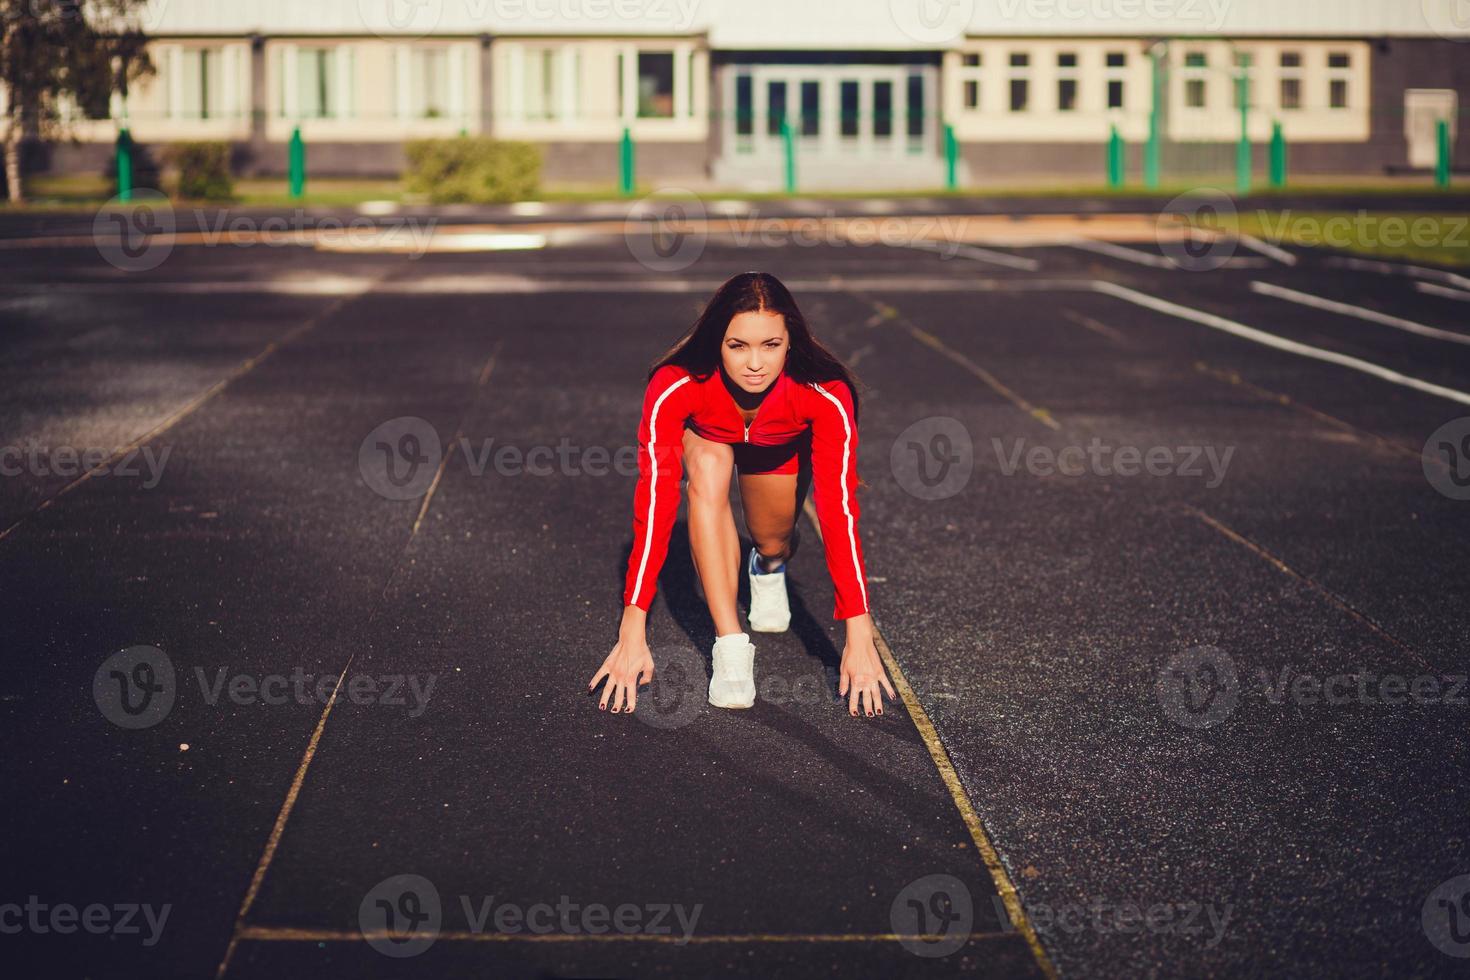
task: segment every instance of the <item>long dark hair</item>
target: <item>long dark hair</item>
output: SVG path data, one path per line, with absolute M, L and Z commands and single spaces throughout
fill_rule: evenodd
M 729 323 L 738 313 L 765 312 L 780 314 L 784 319 L 790 343 L 783 370 L 799 383 L 843 380 L 851 390 L 855 426 L 860 413 L 857 381 L 852 372 L 811 333 L 805 318 L 787 288 L 774 276 L 766 272 L 753 271 L 736 274 L 718 288 L 689 330 L 649 367 L 648 380 L 661 367 L 672 364 L 682 367 L 702 381 L 719 368 L 722 362 L 721 349 Z

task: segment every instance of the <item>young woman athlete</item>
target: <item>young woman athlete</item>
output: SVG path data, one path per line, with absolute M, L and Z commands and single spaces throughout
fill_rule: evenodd
M 729 499 L 731 472 L 738 472 L 741 502 L 754 545 L 744 565 L 751 587 L 750 630 L 782 633 L 790 623 L 784 568 L 796 549 L 801 504 L 811 483 L 827 562 L 835 593 L 834 617 L 847 624 L 838 685 L 852 715 L 884 713 L 879 688 L 896 697 L 875 647 L 858 528 L 858 401 L 851 372 L 812 335 L 788 289 L 772 275 L 747 271 L 721 285 L 688 332 L 650 368 L 639 429 L 639 476 L 634 495 L 634 540 L 627 570 L 619 640 L 589 684 L 590 692 L 606 677 L 599 709 L 633 712 L 639 685 L 652 681 L 654 665 L 646 637 L 646 620 L 678 507 L 681 477 L 687 473 L 689 544 L 716 630 L 708 702 L 719 707 L 746 708 L 754 704 L 753 643 L 740 626 L 736 602 L 740 547 Z

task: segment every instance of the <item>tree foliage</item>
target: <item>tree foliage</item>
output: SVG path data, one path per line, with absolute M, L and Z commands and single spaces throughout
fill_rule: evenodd
M 153 70 L 140 20 L 148 0 L 0 0 L 0 82 L 5 104 L 5 169 L 11 200 L 20 200 L 20 141 L 28 137 L 53 137 L 64 125 L 67 111 L 74 108 L 88 116 L 105 119 L 111 94 L 116 91 L 126 92 L 129 83 Z

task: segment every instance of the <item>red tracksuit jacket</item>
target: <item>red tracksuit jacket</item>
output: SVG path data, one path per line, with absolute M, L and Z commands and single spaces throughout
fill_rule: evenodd
M 812 486 L 828 568 L 835 590 L 834 618 L 846 619 L 869 611 L 862 553 L 858 532 L 857 463 L 858 430 L 854 422 L 852 396 L 846 384 L 839 380 L 808 384 L 795 381 L 783 369 L 766 395 L 748 429 L 731 394 L 725 388 L 718 367 L 703 383 L 679 365 L 664 365 L 652 376 L 646 389 L 638 435 L 639 476 L 634 495 L 634 539 L 626 576 L 624 603 L 648 610 L 654 598 L 658 575 L 666 557 L 669 537 L 679 505 L 685 423 L 703 438 L 727 444 L 781 445 L 811 429 Z

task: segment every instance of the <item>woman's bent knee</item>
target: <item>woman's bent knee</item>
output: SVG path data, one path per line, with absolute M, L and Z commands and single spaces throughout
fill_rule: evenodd
M 733 451 L 730 447 L 700 439 L 697 443 L 689 444 L 685 454 L 685 471 L 688 478 L 689 495 L 691 502 L 697 499 L 728 502 L 730 483 L 733 472 Z

